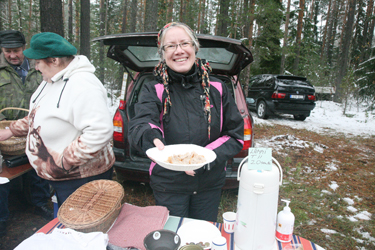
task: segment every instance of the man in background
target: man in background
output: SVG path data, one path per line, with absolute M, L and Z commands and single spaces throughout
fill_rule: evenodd
M 1 50 L 0 57 L 0 110 L 7 107 L 20 108 L 29 109 L 29 103 L 31 96 L 43 79 L 41 73 L 34 68 L 35 62 L 26 58 L 23 54 L 26 42 L 24 36 L 20 31 L 10 30 L 0 31 L 0 46 Z M 46 205 L 50 198 L 50 187 L 47 181 L 38 176 L 33 168 L 31 171 L 19 178 L 23 178 L 24 185 L 24 189 L 28 191 L 25 198 L 34 206 L 34 214 L 39 215 L 48 220 L 53 219 L 53 211 Z M 4 184 L 0 184 L 0 236 L 6 235 L 6 226 L 9 216 L 8 199 L 10 188 L 10 182 Z M 7 110 L 0 113 L 0 120 L 16 120 L 22 118 L 28 114 L 24 111 L 18 110 Z

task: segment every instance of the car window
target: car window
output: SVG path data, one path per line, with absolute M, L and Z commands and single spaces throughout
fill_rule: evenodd
M 295 85 L 310 86 L 310 83 L 306 81 L 291 79 L 283 79 L 279 80 L 281 79 L 277 80 L 283 83 L 283 84 L 290 85 Z
M 260 86 L 264 83 L 261 82 L 259 77 L 255 77 L 251 79 L 250 78 L 249 85 L 250 86 L 255 88 L 260 87 L 262 87 Z

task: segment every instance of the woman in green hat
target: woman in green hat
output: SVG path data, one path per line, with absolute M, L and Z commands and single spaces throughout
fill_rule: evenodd
M 77 49 L 61 36 L 55 33 L 45 32 L 34 35 L 31 40 L 30 48 L 23 52 L 26 57 L 36 60 L 36 68 L 43 74 L 43 81 L 31 97 L 29 115 L 22 119 L 12 122 L 8 130 L 0 130 L 0 140 L 5 140 L 13 136 L 27 136 L 26 153 L 30 162 L 40 177 L 47 179 L 56 191 L 59 206 L 63 203 L 67 197 L 83 184 L 96 179 L 111 179 L 113 170 L 112 166 L 115 160 L 110 141 L 112 137 L 113 130 L 112 121 L 107 105 L 107 93 L 99 79 L 94 74 L 95 68 L 84 55 L 76 55 Z

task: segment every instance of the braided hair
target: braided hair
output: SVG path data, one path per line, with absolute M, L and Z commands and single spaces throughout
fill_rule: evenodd
M 201 76 L 202 81 L 201 83 L 205 96 L 205 100 L 204 111 L 206 115 L 208 122 L 208 136 L 210 140 L 211 121 L 210 98 L 209 93 L 210 87 L 209 74 L 212 70 L 208 62 L 204 59 L 196 58 L 195 63 L 197 67 L 199 76 Z M 164 102 L 164 108 L 163 117 L 167 114 L 169 109 L 172 105 L 169 90 L 169 81 L 168 70 L 167 72 L 168 66 L 163 58 L 159 63 L 154 69 L 154 75 L 161 78 L 165 90 L 167 95 L 167 97 Z M 159 53 L 162 58 L 162 45 L 161 43 L 165 30 L 171 27 L 178 26 L 182 26 L 187 27 L 190 32 L 194 37 L 193 41 L 197 51 L 199 47 L 195 33 L 190 29 L 190 27 L 185 24 L 178 22 L 173 22 L 166 25 L 159 31 L 158 36 L 158 43 Z

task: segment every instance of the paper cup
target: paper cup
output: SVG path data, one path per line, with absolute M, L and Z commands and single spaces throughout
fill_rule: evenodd
M 217 237 L 212 240 L 211 249 L 212 250 L 227 250 L 227 245 L 226 238 L 222 237 L 224 236 L 221 236 Z
M 224 231 L 228 233 L 233 233 L 234 231 L 234 227 L 236 219 L 236 213 L 232 212 L 226 212 L 224 213 L 223 214 L 223 219 Z

